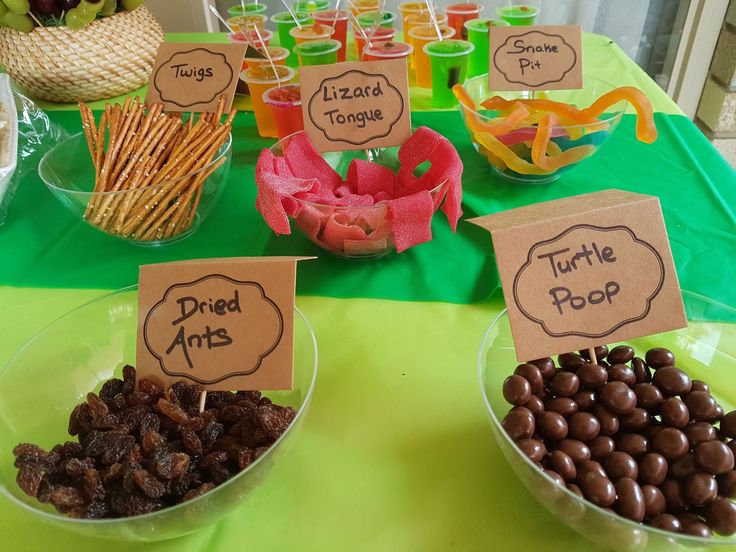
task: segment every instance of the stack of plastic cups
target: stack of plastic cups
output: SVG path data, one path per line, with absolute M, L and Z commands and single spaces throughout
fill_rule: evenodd
M 338 54 L 338 62 L 342 62 L 346 60 L 347 32 L 349 15 L 348 11 L 325 10 L 314 13 L 313 17 L 316 23 L 332 27 L 334 23 L 334 32 L 332 35 L 332 39 L 338 40 L 341 44 Z
M 374 44 L 382 42 L 391 42 L 395 37 L 398 32 L 394 29 L 383 27 L 378 27 L 374 29 L 366 28 L 362 29 L 366 33 L 371 44 Z M 359 61 L 363 59 L 363 52 L 366 46 L 366 41 L 363 37 L 359 30 L 356 31 L 354 37 Z
M 296 55 L 293 51 L 296 43 L 294 38 L 290 34 L 291 29 L 297 27 L 296 23 L 289 12 L 281 12 L 271 16 L 271 21 L 276 25 L 279 36 L 279 42 L 281 46 L 288 49 L 291 53 L 286 63 L 291 66 L 295 66 L 299 63 Z M 305 13 L 295 13 L 296 17 L 301 25 L 307 25 L 310 20 L 310 16 Z
M 265 91 L 275 86 L 282 86 L 292 82 L 296 74 L 293 68 L 282 66 L 275 66 L 276 74 L 270 64 L 250 68 L 241 73 L 241 79 L 247 83 L 250 91 L 259 136 L 277 138 L 278 136 L 270 108 L 264 103 L 263 96 Z
M 468 69 L 468 78 L 488 73 L 489 69 L 489 53 L 490 49 L 489 36 L 489 28 L 493 26 L 508 26 L 510 24 L 500 19 L 473 19 L 465 22 L 464 26 L 467 34 L 467 40 L 473 44 L 475 48 L 470 57 Z
M 458 103 L 452 89 L 455 84 L 461 84 L 466 80 L 469 56 L 474 50 L 474 45 L 467 41 L 451 39 L 431 42 L 423 47 L 424 51 L 429 57 L 431 66 L 432 103 L 433 107 L 452 107 Z
M 455 29 L 457 38 L 467 39 L 467 32 L 464 26 L 466 22 L 480 17 L 480 12 L 484 9 L 483 5 L 476 3 L 457 3 L 445 7 L 445 12 L 448 17 L 448 24 Z
M 424 46 L 439 39 L 434 25 L 425 25 L 412 28 L 409 34 L 409 42 L 414 48 L 412 56 L 412 66 L 415 72 L 415 82 L 416 86 L 426 88 L 432 88 L 432 83 L 431 64 L 428 56 L 424 49 Z M 450 39 L 455 36 L 455 30 L 446 25 L 440 25 L 439 28 L 441 34 L 442 40 Z
M 265 91 L 263 95 L 263 101 L 270 110 L 278 138 L 282 139 L 294 133 L 304 129 L 300 91 L 299 85 L 288 85 L 280 87 L 274 87 Z

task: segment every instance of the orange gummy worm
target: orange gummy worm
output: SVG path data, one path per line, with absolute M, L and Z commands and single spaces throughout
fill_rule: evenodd
M 603 113 L 607 108 L 623 99 L 633 105 L 637 113 L 636 130 L 637 139 L 646 143 L 651 143 L 655 141 L 658 135 L 653 116 L 653 108 L 651 103 L 644 93 L 637 88 L 630 86 L 624 86 L 613 90 L 601 96 L 590 106 L 582 111 L 589 116 L 596 117 Z

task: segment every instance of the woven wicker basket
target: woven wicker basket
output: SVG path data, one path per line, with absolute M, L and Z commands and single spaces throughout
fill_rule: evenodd
M 130 12 L 122 12 L 110 17 L 99 19 L 80 30 L 71 30 L 66 27 L 38 27 L 28 34 L 7 28 L 0 28 L 0 63 L 19 85 L 38 98 L 56 102 L 92 101 L 121 95 L 141 87 L 148 82 L 156 53 L 163 38 L 163 31 L 152 13 L 142 6 Z

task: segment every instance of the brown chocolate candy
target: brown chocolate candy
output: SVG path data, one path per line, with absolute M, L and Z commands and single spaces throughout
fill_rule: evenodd
M 578 411 L 578 405 L 572 398 L 566 397 L 555 397 L 557 398 L 548 399 L 545 403 L 545 410 L 558 413 L 565 417 L 569 417 Z
M 638 467 L 637 463 L 632 456 L 624 452 L 619 451 L 615 451 L 605 459 L 603 464 L 609 478 L 614 482 L 624 477 L 630 478 L 634 480 L 638 479 Z
M 615 437 L 616 449 L 627 453 L 636 459 L 641 458 L 651 450 L 651 446 L 649 440 L 644 436 L 640 434 L 633 434 L 619 434 Z
M 565 482 L 561 475 L 554 471 L 549 469 L 544 469 L 543 472 L 544 473 L 549 477 L 556 483 L 561 486 L 565 486 Z
M 533 360 L 528 363 L 534 365 L 540 370 L 540 371 L 544 380 L 547 380 L 554 376 L 556 372 L 556 368 L 554 362 L 551 358 L 547 357 L 547 358 Z
M 576 371 L 581 366 L 586 363 L 585 359 L 579 355 L 575 353 L 566 353 L 558 356 L 558 364 L 562 370 L 571 371 Z
M 681 531 L 683 533 L 707 539 L 712 537 L 712 530 L 697 516 L 691 513 L 685 513 L 678 516 L 682 526 Z
M 667 513 L 663 513 L 654 517 L 648 521 L 648 525 L 663 530 L 673 532 L 680 532 L 682 528 L 680 520 L 672 514 Z
M 537 423 L 539 432 L 546 438 L 556 441 L 563 439 L 568 435 L 568 424 L 563 416 L 555 412 L 545 411 L 538 416 Z
M 529 363 L 525 363 L 517 366 L 514 372 L 515 375 L 519 375 L 528 381 L 531 387 L 532 394 L 539 395 L 544 391 L 544 380 L 541 372 L 537 366 Z
M 721 434 L 725 437 L 732 438 L 736 438 L 736 411 L 732 411 L 724 415 L 720 421 L 720 428 Z
M 688 408 L 692 419 L 696 421 L 709 420 L 714 419 L 717 411 L 718 405 L 716 401 L 709 393 L 702 391 L 692 391 L 684 396 L 684 401 Z
M 660 489 L 653 485 L 644 485 L 641 487 L 645 504 L 645 515 L 647 518 L 651 518 L 663 513 L 666 511 L 666 500 Z
M 611 437 L 604 435 L 599 435 L 587 444 L 591 453 L 591 459 L 598 461 L 602 461 L 615 450 L 615 442 Z
M 652 439 L 652 449 L 657 452 L 663 455 L 668 461 L 672 462 L 678 460 L 687 454 L 689 449 L 689 443 L 684 433 L 678 429 L 670 427 L 666 427 L 657 432 Z
M 652 419 L 650 425 L 640 433 L 651 441 L 654 436 L 658 432 L 665 427 L 660 423 Z
M 691 474 L 687 477 L 682 487 L 683 495 L 684 498 L 690 506 L 699 507 L 703 506 L 715 500 L 718 495 L 718 486 L 715 477 L 711 474 L 699 471 Z
M 649 383 L 651 380 L 651 373 L 649 369 L 644 360 L 636 356 L 631 363 L 636 379 L 637 383 Z
M 589 441 L 598 436 L 600 429 L 600 424 L 597 418 L 589 412 L 577 412 L 568 419 L 569 433 L 568 433 L 571 438 L 585 442 Z
M 563 371 L 558 371 L 551 379 L 549 382 L 549 389 L 552 394 L 557 397 L 569 397 L 573 395 L 578 391 L 580 383 L 578 377 L 575 373 Z
M 619 381 L 624 383 L 629 386 L 633 386 L 636 382 L 636 376 L 633 370 L 624 364 L 615 364 L 608 369 L 608 381 Z
M 653 348 L 646 352 L 645 359 L 647 365 L 656 370 L 662 367 L 670 366 L 674 366 L 675 362 L 675 356 L 670 350 L 663 348 Z
M 703 391 L 709 393 L 710 393 L 710 386 L 706 383 L 704 381 L 700 380 L 693 379 L 692 382 L 691 391 Z
M 531 387 L 528 381 L 520 375 L 513 375 L 506 378 L 503 384 L 502 390 L 505 400 L 511 404 L 518 406 L 522 406 L 528 402 L 532 395 Z
M 682 480 L 687 478 L 690 475 L 698 470 L 695 464 L 694 455 L 691 451 L 688 454 L 671 464 L 669 472 L 670 477 Z
M 633 348 L 629 346 L 625 345 L 620 345 L 613 348 L 609 353 L 607 359 L 609 363 L 613 365 L 618 364 L 624 364 L 629 362 L 635 357 L 635 352 Z
M 732 498 L 736 497 L 736 470 L 731 470 L 717 476 L 716 479 L 718 486 L 718 491 L 720 495 L 728 498 Z
M 734 469 L 734 455 L 730 448 L 724 443 L 720 441 L 709 441 L 698 444 L 694 449 L 695 463 L 700 469 L 715 475 L 721 474 Z
M 616 501 L 616 490 L 612 482 L 607 478 L 593 471 L 588 471 L 580 478 L 579 483 L 580 487 L 583 492 L 585 497 L 596 505 L 603 507 L 611 506 Z
M 702 442 L 711 441 L 716 440 L 716 429 L 710 424 L 706 422 L 692 422 L 686 426 L 683 430 L 690 444 L 691 448 L 693 448 Z
M 683 487 L 681 482 L 677 480 L 668 478 L 659 487 L 659 488 L 664 496 L 667 504 L 667 511 L 671 513 L 679 513 L 685 510 L 687 504 L 683 494 Z
M 567 483 L 567 488 L 573 493 L 579 497 L 584 498 L 583 492 L 582 491 L 579 486 L 573 483 L 569 483 L 568 485 Z
M 654 374 L 652 381 L 660 390 L 664 396 L 683 395 L 691 391 L 691 381 L 688 375 L 683 371 L 673 366 L 667 366 L 657 370 Z
M 579 440 L 566 438 L 558 442 L 556 446 L 556 449 L 561 451 L 568 455 L 576 465 L 591 459 L 591 452 L 589 448 L 586 444 Z
M 530 410 L 535 416 L 545 411 L 544 402 L 538 396 L 532 395 L 529 400 L 524 406 Z
M 660 414 L 662 423 L 668 426 L 680 429 L 686 428 L 690 420 L 690 414 L 687 405 L 682 399 L 673 396 L 664 400 L 660 408 Z
M 654 413 L 658 413 L 660 407 L 664 399 L 662 393 L 656 386 L 649 383 L 638 383 L 632 387 L 637 397 L 637 407 L 643 408 L 648 411 Z
M 502 425 L 509 436 L 515 441 L 532 437 L 535 431 L 535 418 L 532 412 L 528 409 L 522 406 L 517 406 L 510 410 L 503 420 Z M 540 418 L 546 414 L 543 413 Z
M 655 485 L 661 484 L 666 478 L 668 471 L 668 462 L 663 456 L 657 453 L 648 453 L 639 460 L 638 467 L 638 481 L 640 484 Z
M 704 511 L 704 516 L 706 521 L 713 531 L 722 535 L 732 535 L 736 530 L 736 504 L 727 498 L 721 497 L 717 497 L 714 501 L 707 505 Z
M 625 432 L 633 432 L 638 433 L 642 431 L 650 425 L 650 418 L 649 414 L 645 409 L 637 407 L 631 413 L 619 416 L 621 430 Z
M 571 398 L 577 403 L 579 411 L 589 411 L 595 406 L 596 402 L 596 398 L 594 390 L 584 389 L 579 389 Z
M 517 445 L 526 456 L 535 463 L 541 462 L 547 452 L 544 442 L 540 440 L 531 438 L 526 438 L 518 441 Z
M 566 453 L 558 449 L 551 452 L 548 456 L 548 467 L 556 472 L 567 482 L 571 482 L 575 480 L 577 475 L 577 470 L 573 461 Z
M 604 345 L 596 346 L 593 348 L 596 356 L 596 360 L 600 361 L 606 358 L 609 352 L 608 346 Z M 591 361 L 589 350 L 585 349 L 579 351 L 579 355 L 588 361 Z
M 580 384 L 585 388 L 594 390 L 599 388 L 607 382 L 608 378 L 608 373 L 605 368 L 597 364 L 586 364 L 581 366 L 576 373 L 580 381 Z
M 606 472 L 602 465 L 598 462 L 593 460 L 589 460 L 581 463 L 577 468 L 578 472 L 578 480 L 581 480 L 584 475 L 589 472 L 593 472 L 598 474 L 602 477 L 606 478 L 608 477 Z
M 646 511 L 646 505 L 641 487 L 636 482 L 634 479 L 627 477 L 621 477 L 615 484 L 617 499 L 615 508 L 617 513 L 622 516 L 637 522 L 641 522 L 644 518 Z
M 622 382 L 610 382 L 603 386 L 600 391 L 600 399 L 607 408 L 616 414 L 629 414 L 636 406 L 636 396 L 632 389 Z
M 600 433 L 604 435 L 614 435 L 619 431 L 620 425 L 619 418 L 604 406 L 601 404 L 596 404 L 593 408 L 592 413 L 598 420 L 600 424 Z

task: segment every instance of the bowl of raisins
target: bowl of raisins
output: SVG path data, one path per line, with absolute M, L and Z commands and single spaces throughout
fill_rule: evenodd
M 736 309 L 696 294 L 683 292 L 689 327 L 669 332 L 595 347 L 593 360 L 589 350 L 568 352 L 555 357 L 518 363 L 507 312 L 501 313 L 485 331 L 478 357 L 478 378 L 496 442 L 518 480 L 539 503 L 539 524 L 545 509 L 576 532 L 604 548 L 623 550 L 734 549 L 736 545 L 736 369 Z M 509 510 L 536 509 L 525 492 L 507 498 Z
M 0 492 L 13 503 L 43 521 L 92 537 L 145 542 L 176 538 L 216 523 L 241 505 L 247 507 L 247 495 L 262 483 L 281 456 L 291 447 L 302 426 L 317 375 L 317 343 L 309 322 L 297 308 L 294 317 L 294 358 L 293 389 L 289 391 L 210 391 L 203 397 L 201 387 L 181 381 L 166 387 L 136 374 L 137 288 L 133 286 L 104 296 L 67 313 L 30 339 L 0 372 Z

